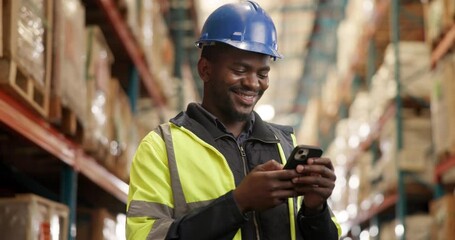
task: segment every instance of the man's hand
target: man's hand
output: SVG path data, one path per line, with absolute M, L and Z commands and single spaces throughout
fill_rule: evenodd
M 333 165 L 329 158 L 313 158 L 308 160 L 307 165 L 297 165 L 296 170 L 300 175 L 292 179 L 292 181 L 295 185 L 295 189 L 298 195 L 303 195 L 304 199 L 305 211 L 311 214 L 322 210 L 323 205 L 329 197 L 330 197 L 335 186 L 336 177 Z
M 283 166 L 274 160 L 271 160 L 263 164 L 259 165 L 255 168 L 245 177 L 237 188 L 233 192 L 234 198 L 242 213 L 254 210 L 259 211 L 265 210 L 276 206 L 285 202 L 289 197 L 293 197 L 297 194 L 294 189 L 294 185 L 291 180 L 296 179 L 299 175 L 295 170 L 282 170 Z

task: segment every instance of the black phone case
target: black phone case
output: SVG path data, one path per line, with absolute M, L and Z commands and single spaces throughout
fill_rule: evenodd
M 314 158 L 321 157 L 323 152 L 324 151 L 320 148 L 315 146 L 301 145 L 297 145 L 293 150 L 288 158 L 286 163 L 284 167 L 284 169 L 295 169 L 297 165 L 302 164 L 306 164 L 307 160 L 310 158 Z

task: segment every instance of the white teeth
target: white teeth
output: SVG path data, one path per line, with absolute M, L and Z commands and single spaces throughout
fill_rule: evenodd
M 240 94 L 241 97 L 248 98 L 254 98 L 254 96 L 248 95 Z
M 238 93 L 240 96 L 250 98 L 254 98 L 255 95 L 250 95 L 239 93 Z

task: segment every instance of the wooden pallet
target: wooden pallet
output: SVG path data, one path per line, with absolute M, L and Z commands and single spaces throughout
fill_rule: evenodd
M 47 118 L 49 109 L 50 82 L 52 47 L 52 24 L 53 16 L 52 12 L 53 0 L 44 1 L 44 15 L 42 19 L 45 26 L 45 32 L 43 36 L 43 55 L 44 59 L 43 68 L 44 75 L 41 81 L 33 78 L 33 70 L 26 64 L 21 64 L 20 47 L 18 43 L 19 35 L 19 15 L 21 7 L 27 4 L 32 4 L 24 0 L 3 0 L 0 10 L 1 12 L 1 43 L 2 49 L 0 52 L 0 83 L 1 87 L 10 93 L 19 100 L 25 102 L 25 104 L 31 107 L 44 117 Z
M 21 69 L 17 65 L 15 61 L 9 60 L 4 58 L 0 58 L 0 84 L 1 88 L 9 93 L 14 97 L 21 101 L 25 101 L 25 104 L 29 106 L 35 110 L 44 117 L 48 117 L 49 105 L 49 85 L 43 85 L 38 84 L 27 74 Z
M 48 120 L 55 126 L 64 134 L 79 143 L 83 142 L 82 141 L 83 133 L 83 127 L 76 114 L 71 108 L 62 104 L 61 97 L 55 95 L 51 93 L 49 105 L 49 115 Z

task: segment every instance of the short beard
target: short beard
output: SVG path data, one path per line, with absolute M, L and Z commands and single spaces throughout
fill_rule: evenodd
M 235 111 L 234 112 L 231 108 L 230 113 L 231 111 L 230 116 L 232 116 L 232 120 L 239 122 L 247 121 L 251 119 L 251 116 L 252 112 L 248 113 L 242 113 Z
M 229 116 L 229 119 L 234 122 L 241 122 L 250 120 L 251 118 L 252 111 L 247 113 L 240 112 L 235 110 L 235 108 L 231 107 L 229 107 L 224 110 L 225 116 Z M 230 106 L 233 106 L 233 104 L 230 104 Z

